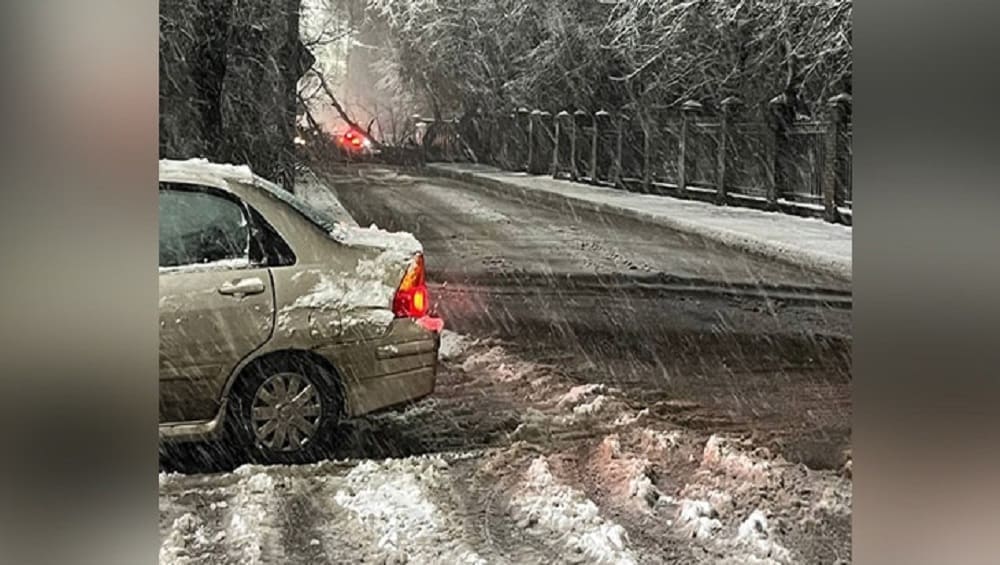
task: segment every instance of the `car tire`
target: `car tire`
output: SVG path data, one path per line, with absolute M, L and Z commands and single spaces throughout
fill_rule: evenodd
M 341 419 L 343 404 L 336 373 L 306 357 L 290 355 L 273 357 L 254 362 L 245 369 L 234 387 L 227 420 L 229 436 L 251 462 L 269 464 L 292 464 L 313 462 L 327 457 L 334 430 Z

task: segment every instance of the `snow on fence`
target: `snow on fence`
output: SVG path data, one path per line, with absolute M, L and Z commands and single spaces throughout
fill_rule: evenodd
M 740 101 L 735 98 L 724 99 L 715 115 L 707 115 L 699 101 L 687 101 L 677 110 L 636 115 L 600 110 L 592 113 L 582 110 L 553 113 L 521 107 L 501 116 L 474 115 L 463 120 L 432 120 L 414 117 L 422 123 L 435 125 L 435 138 L 423 146 L 427 161 L 477 161 L 510 170 L 635 191 L 709 201 L 722 205 L 738 205 L 797 214 L 820 216 L 831 222 L 852 223 L 851 147 L 853 134 L 850 95 L 831 97 L 826 115 L 817 120 L 793 116 L 781 95 L 770 101 L 767 121 L 740 121 Z

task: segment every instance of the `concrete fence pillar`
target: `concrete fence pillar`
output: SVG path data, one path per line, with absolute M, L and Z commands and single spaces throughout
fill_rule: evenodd
M 553 148 L 552 171 L 553 177 L 558 178 L 562 170 L 562 165 L 561 161 L 563 152 L 567 152 L 570 148 L 563 144 L 561 139 L 564 132 L 572 137 L 572 116 L 565 110 L 560 112 L 555 116 L 554 123 L 554 143 Z M 570 155 L 571 161 L 574 156 Z
M 681 111 L 681 128 L 679 139 L 679 147 L 677 168 L 678 170 L 678 188 L 679 192 L 683 193 L 687 190 L 686 157 L 691 123 L 701 111 L 703 107 L 701 103 L 695 100 L 688 100 L 682 104 Z
M 598 110 L 593 117 L 593 125 L 591 149 L 590 168 L 589 175 L 592 183 L 597 184 L 598 180 L 598 170 L 597 166 L 598 158 L 598 145 L 600 141 L 600 131 L 599 118 L 608 116 L 607 112 L 603 110 Z
M 523 171 L 528 171 L 532 156 L 533 129 L 531 122 L 530 111 L 524 107 L 520 107 L 517 111 L 517 121 L 520 127 L 523 128 L 523 136 L 520 142 L 523 143 L 523 149 L 518 151 L 519 159 L 516 170 Z
M 843 193 L 842 183 L 844 182 L 841 165 L 846 156 L 845 146 L 842 142 L 843 134 L 850 111 L 852 100 L 851 95 L 841 94 L 828 99 L 829 124 L 826 134 L 824 157 L 823 191 L 824 219 L 829 222 L 836 222 L 838 218 L 839 195 Z
M 571 171 L 570 169 L 571 178 L 575 181 L 579 179 L 580 173 L 578 163 L 580 159 L 579 152 L 578 138 L 581 128 L 580 124 L 581 120 L 586 119 L 587 114 L 583 109 L 579 109 L 574 112 L 572 121 L 571 152 Z

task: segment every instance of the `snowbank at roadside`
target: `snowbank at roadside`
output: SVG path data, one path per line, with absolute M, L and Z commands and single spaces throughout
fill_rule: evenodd
M 375 536 L 377 548 L 385 557 L 386 562 L 401 563 L 451 563 L 474 564 L 487 563 L 463 540 L 461 520 L 452 513 L 439 507 L 430 491 L 448 489 L 448 464 L 439 455 L 378 462 L 364 461 L 351 470 L 346 477 L 346 487 L 335 495 L 335 500 L 339 505 L 354 513 Z
M 565 484 L 559 483 L 552 474 L 544 457 L 538 457 L 532 461 L 525 474 L 525 482 L 511 500 L 518 524 L 535 535 L 558 539 L 568 551 L 585 557 L 586 562 L 594 563 L 629 564 L 636 563 L 635 555 L 627 546 L 627 533 L 621 525 L 601 517 L 598 506 L 581 492 Z

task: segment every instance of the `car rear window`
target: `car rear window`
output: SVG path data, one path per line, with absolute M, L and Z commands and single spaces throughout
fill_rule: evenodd
M 253 185 L 259 188 L 269 195 L 288 205 L 311 223 L 328 233 L 336 229 L 340 222 L 331 215 L 314 207 L 300 197 L 274 184 L 262 179 L 256 179 Z

